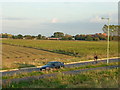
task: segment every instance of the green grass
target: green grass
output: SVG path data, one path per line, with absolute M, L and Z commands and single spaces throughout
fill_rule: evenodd
M 81 61 L 86 60 L 92 60 L 94 56 L 94 54 L 97 54 L 99 59 L 102 58 L 106 58 L 106 51 L 107 42 L 105 41 L 69 41 L 45 40 L 18 40 L 6 39 L 1 41 L 3 42 L 1 43 L 11 44 L 9 45 L 2 44 L 3 49 L 2 50 L 2 56 L 3 64 L 2 62 L 3 67 L 2 69 L 20 68 L 21 67 L 38 66 L 44 65 L 45 64 L 50 61 L 58 61 L 65 62 L 65 63 Z M 110 44 L 110 57 L 117 57 L 118 55 L 118 42 L 114 41 L 111 41 Z M 16 46 L 10 46 L 12 45 L 18 45 Z M 15 63 L 19 63 L 19 65 L 17 64 Z M 30 48 L 25 48 L 28 47 Z M 32 49 L 35 48 L 37 49 Z M 18 47 L 19 46 L 21 47 Z
M 11 75 L 2 76 L 2 79 L 7 79 L 20 78 L 32 76 L 36 76 L 40 75 L 53 73 L 58 72 L 69 71 L 74 70 L 78 70 L 90 68 L 102 67 L 107 66 L 118 65 L 118 62 L 112 62 L 114 63 L 109 63 L 109 65 L 104 63 L 100 63 L 95 65 L 86 65 L 79 67 L 63 68 L 59 69 L 58 69 L 47 71 L 43 71 L 39 72 L 41 71 L 37 71 L 29 72 L 30 73 L 25 72 L 20 74 L 15 74 L 11 76 Z
M 17 83 L 13 83 L 6 86 L 3 85 L 3 88 L 30 88 L 118 88 L 118 76 L 120 76 L 118 72 L 118 69 L 112 69 L 110 70 L 100 70 L 90 71 L 74 75 L 65 75 L 61 73 L 59 73 L 57 77 L 53 77 L 45 78 L 37 80 L 30 81 L 28 82 L 24 81 Z
M 45 50 L 52 52 L 65 54 L 73 56 L 80 57 L 81 60 L 88 59 L 93 59 L 93 55 L 96 53 L 99 57 L 99 58 L 103 58 L 106 57 L 106 52 L 107 42 L 105 41 L 64 41 L 48 40 L 15 40 L 9 39 L 7 40 L 3 40 L 3 44 L 4 43 L 15 45 L 27 47 L 31 47 Z M 111 41 L 110 44 L 110 57 L 118 56 L 118 42 L 114 41 Z

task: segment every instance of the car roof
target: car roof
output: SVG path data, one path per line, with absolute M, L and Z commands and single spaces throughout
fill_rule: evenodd
M 53 63 L 56 63 L 60 61 L 49 61 Z M 61 62 L 60 63 L 61 63 Z

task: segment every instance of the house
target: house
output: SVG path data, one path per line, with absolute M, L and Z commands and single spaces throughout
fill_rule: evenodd
M 50 40 L 60 40 L 62 38 L 54 38 L 49 37 L 49 38 L 46 39 Z
M 105 33 L 96 33 L 96 35 L 100 35 L 107 36 L 107 34 Z

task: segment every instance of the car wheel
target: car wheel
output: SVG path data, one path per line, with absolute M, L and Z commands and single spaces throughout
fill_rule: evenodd
M 61 66 L 61 68 L 64 68 L 64 66 Z
M 57 68 L 60 69 L 62 67 L 60 66 Z
M 49 67 L 45 67 L 47 68 L 45 69 L 49 71 L 51 69 Z

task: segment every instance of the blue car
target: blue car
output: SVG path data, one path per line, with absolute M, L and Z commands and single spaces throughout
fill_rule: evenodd
M 40 68 L 41 72 L 44 68 L 44 70 L 50 70 L 51 68 L 55 68 L 60 69 L 58 68 L 64 67 L 64 63 L 63 62 L 53 61 L 51 62 L 47 62 L 49 63 L 45 65 Z

